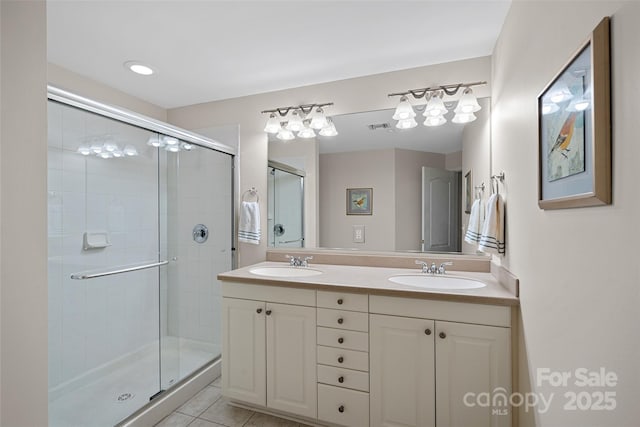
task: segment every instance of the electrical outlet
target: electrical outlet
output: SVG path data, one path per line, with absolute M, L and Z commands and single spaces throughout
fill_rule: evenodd
M 352 228 L 353 239 L 353 243 L 365 243 L 365 226 L 363 225 L 353 225 Z

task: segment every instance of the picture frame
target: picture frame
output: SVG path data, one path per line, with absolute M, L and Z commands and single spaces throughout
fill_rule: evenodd
M 561 209 L 611 204 L 612 195 L 611 182 L 611 131 L 610 70 L 610 19 L 606 16 L 598 25 L 569 61 L 541 92 L 537 99 L 539 148 L 538 171 L 538 204 L 541 209 Z
M 373 188 L 348 188 L 346 191 L 346 215 L 372 215 L 372 200 Z
M 470 169 L 465 175 L 464 180 L 465 178 L 465 213 L 469 214 L 471 213 L 471 209 L 473 202 L 473 189 L 472 172 Z

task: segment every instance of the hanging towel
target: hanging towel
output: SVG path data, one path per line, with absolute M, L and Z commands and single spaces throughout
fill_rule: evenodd
M 480 238 L 479 245 L 479 250 L 486 253 L 505 254 L 504 225 L 504 203 L 500 194 L 492 194 L 487 202 L 485 219 Z
M 481 235 L 483 222 L 484 218 L 484 205 L 483 200 L 479 198 L 474 201 L 471 208 L 469 220 L 464 240 L 471 244 L 479 243 Z
M 243 201 L 241 206 L 240 215 L 238 235 L 238 241 L 253 244 L 259 244 L 261 236 L 260 223 L 260 211 L 258 202 L 247 202 Z

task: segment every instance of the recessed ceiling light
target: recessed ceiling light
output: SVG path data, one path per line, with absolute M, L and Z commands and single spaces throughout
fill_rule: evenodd
M 125 68 L 126 68 L 135 73 L 146 76 L 154 74 L 154 70 L 150 67 L 139 62 L 135 61 L 128 61 L 124 63 Z

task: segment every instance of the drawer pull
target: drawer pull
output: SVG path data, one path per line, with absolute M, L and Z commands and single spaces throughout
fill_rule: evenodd
M 345 409 L 344 405 L 340 405 L 342 406 L 339 406 L 338 411 L 341 413 L 343 413 Z
M 343 383 L 344 382 L 344 378 L 345 377 L 341 376 L 338 378 L 338 382 L 340 383 Z
M 338 338 L 338 343 L 342 344 L 343 342 L 344 344 L 344 339 L 345 338 L 342 337 Z
M 259 314 L 262 312 L 262 308 L 259 308 L 255 311 Z
M 343 324 L 344 320 L 343 318 L 338 318 L 337 322 L 339 323 L 337 324 Z
M 445 339 L 446 338 L 446 334 L 444 332 L 440 332 L 439 335 L 439 336 L 441 339 Z
M 337 360 L 339 361 L 337 362 L 342 364 L 344 361 L 344 357 L 340 356 Z
M 427 335 L 431 335 L 431 330 L 429 329 L 425 329 L 425 334 Z
M 266 310 L 266 315 L 271 315 L 272 311 L 270 310 Z
M 344 304 L 343 303 L 343 299 L 341 298 L 337 300 L 337 304 L 340 305 Z

